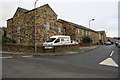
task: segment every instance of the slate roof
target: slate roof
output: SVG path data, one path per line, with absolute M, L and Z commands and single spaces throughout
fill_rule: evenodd
M 39 7 L 36 8 L 36 9 L 39 8 L 46 6 L 48 6 L 55 14 L 56 15 L 58 16 L 51 7 L 47 4 L 46 4 L 44 5 L 43 5 Z M 35 10 L 35 9 L 31 9 L 33 10 L 30 10 L 24 13 L 27 13 Z
M 102 34 L 104 34 L 106 32 L 104 31 L 96 31 Z
M 80 25 L 70 22 L 60 19 L 58 19 L 58 22 L 62 22 L 60 23 L 64 22 L 68 23 L 78 28 L 88 30 L 89 31 L 90 29 L 90 31 L 98 33 L 98 32 L 91 29 L 85 27 L 81 25 Z
M 19 7 L 17 8 L 21 10 L 21 11 L 25 13 L 25 12 L 29 11 L 29 10 Z
M 20 9 L 22 12 L 27 13 L 35 10 L 36 9 L 29 10 L 19 7 L 16 9 Z M 43 5 L 39 7 L 38 7 L 35 9 L 40 8 L 46 6 L 48 6 L 55 14 L 56 15 L 58 16 L 51 7 L 47 4 L 46 4 L 44 5 Z M 12 19 L 11 17 L 10 19 L 6 20 L 8 21 Z

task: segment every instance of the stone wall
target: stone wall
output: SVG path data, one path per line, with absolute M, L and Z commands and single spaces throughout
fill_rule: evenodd
M 17 52 L 26 52 L 33 53 L 34 51 L 34 46 L 32 45 L 26 46 L 28 45 L 14 44 L 2 44 L 2 51 L 6 51 Z M 79 45 L 60 45 L 58 46 L 54 46 L 55 48 L 55 50 L 51 51 L 53 50 L 46 50 L 45 51 L 44 46 L 37 46 L 37 52 L 40 53 L 52 52 L 56 51 L 54 52 L 65 52 L 74 50 L 79 49 Z

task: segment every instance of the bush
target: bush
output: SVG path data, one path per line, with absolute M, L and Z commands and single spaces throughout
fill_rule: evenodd
M 3 37 L 2 39 L 2 43 L 16 43 L 16 41 L 11 39 L 7 37 Z
M 85 43 L 91 43 L 92 41 L 92 40 L 89 36 L 85 36 L 82 38 L 82 42 Z

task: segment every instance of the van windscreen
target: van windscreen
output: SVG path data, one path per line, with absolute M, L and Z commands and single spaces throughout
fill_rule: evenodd
M 46 42 L 52 42 L 57 38 L 48 38 Z

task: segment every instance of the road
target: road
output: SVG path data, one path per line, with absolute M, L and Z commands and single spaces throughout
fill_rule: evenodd
M 106 45 L 102 46 L 93 50 L 83 53 L 73 55 L 59 56 L 39 56 L 35 57 L 31 56 L 17 56 L 3 55 L 2 58 L 2 66 L 3 70 L 2 75 L 3 78 L 117 78 L 118 76 L 118 67 L 106 65 L 99 64 L 108 58 L 112 58 L 115 63 L 118 64 L 118 49 L 116 46 L 112 45 L 104 46 Z

